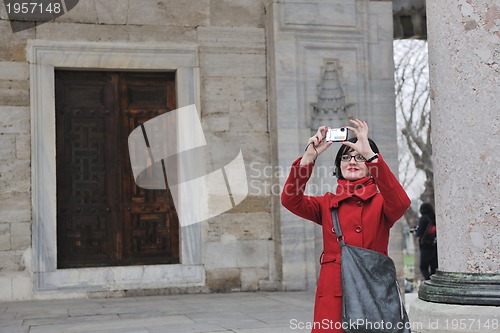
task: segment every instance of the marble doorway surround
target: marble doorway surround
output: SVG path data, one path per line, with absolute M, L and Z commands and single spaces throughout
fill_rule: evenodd
M 201 286 L 205 284 L 205 272 L 202 261 L 202 240 L 200 223 L 181 228 L 180 240 L 181 264 L 163 265 L 91 268 L 75 269 L 57 269 L 56 204 L 55 107 L 54 72 L 56 68 L 87 70 L 144 71 L 175 71 L 178 108 L 196 103 L 198 111 L 200 110 L 200 79 L 197 46 L 189 44 L 171 45 L 165 44 L 97 43 L 30 40 L 27 48 L 30 71 L 30 88 L 32 151 L 32 235 L 33 279 L 35 292 L 85 292 L 159 288 Z

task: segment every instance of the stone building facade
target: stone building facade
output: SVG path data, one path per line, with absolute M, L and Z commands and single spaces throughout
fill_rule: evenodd
M 397 170 L 396 128 L 394 106 L 392 44 L 392 5 L 391 1 L 341 0 L 280 1 L 276 0 L 161 0 L 81 0 L 73 9 L 52 21 L 13 33 L 5 8 L 0 6 L 0 301 L 158 293 L 313 289 L 318 272 L 318 259 L 321 249 L 321 234 L 319 228 L 292 215 L 280 206 L 279 196 L 289 165 L 302 152 L 305 142 L 319 122 L 338 124 L 350 116 L 365 119 L 371 124 L 372 135 L 393 170 Z M 62 268 L 58 259 L 63 254 L 58 242 L 58 219 L 63 213 L 58 205 L 58 175 L 62 167 L 57 161 L 56 109 L 60 92 L 57 87 L 57 71 L 105 73 L 175 73 L 175 108 L 196 104 L 208 144 L 214 147 L 202 162 L 210 169 L 219 168 L 241 148 L 248 180 L 249 193 L 245 200 L 231 210 L 203 222 L 179 228 L 178 261 L 173 263 L 121 265 L 102 265 Z M 318 164 L 326 173 L 314 177 L 316 188 L 332 190 L 336 181 L 327 173 L 334 159 L 331 155 Z M 392 241 L 396 244 L 402 240 L 395 226 Z M 335 95 L 335 104 L 328 100 Z M 394 255 L 398 264 L 403 260 Z

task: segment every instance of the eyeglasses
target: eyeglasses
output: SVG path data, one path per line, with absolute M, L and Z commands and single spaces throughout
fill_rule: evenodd
M 346 162 L 350 162 L 353 157 L 356 162 L 365 162 L 366 160 L 362 155 L 358 154 L 359 155 L 342 155 L 341 157 L 341 161 Z

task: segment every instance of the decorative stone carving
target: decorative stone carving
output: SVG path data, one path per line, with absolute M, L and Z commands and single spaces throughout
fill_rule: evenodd
M 319 126 L 333 122 L 345 124 L 350 117 L 349 112 L 350 107 L 355 105 L 352 103 L 346 103 L 346 98 L 341 80 L 341 76 L 339 72 L 337 62 L 329 61 L 326 64 L 321 83 L 319 87 L 318 103 L 313 104 L 312 120 L 311 124 L 313 130 L 317 129 Z

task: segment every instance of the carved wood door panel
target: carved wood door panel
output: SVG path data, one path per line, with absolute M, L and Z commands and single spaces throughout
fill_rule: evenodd
M 128 152 L 128 135 L 136 127 L 148 120 L 175 108 L 175 73 L 136 73 L 56 71 L 56 134 L 57 200 L 57 234 L 58 268 L 179 263 L 179 223 L 169 190 L 145 190 L 137 187 L 133 179 Z
M 164 263 L 179 263 L 179 224 L 172 197 L 167 185 L 167 190 L 147 190 L 137 187 L 133 179 L 132 170 L 129 162 L 127 168 L 123 168 L 123 197 L 122 201 L 124 206 L 123 222 L 126 230 L 123 239 L 123 260 L 130 264 L 156 263 L 160 260 Z M 120 108 L 123 114 L 122 119 L 122 142 L 127 142 L 129 133 L 135 128 L 150 119 L 176 108 L 175 93 L 175 83 L 173 75 L 167 76 L 171 79 L 166 81 L 153 74 L 140 74 L 130 73 L 122 75 L 120 82 Z M 122 159 L 130 161 L 128 149 L 124 149 Z

